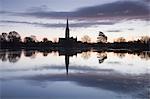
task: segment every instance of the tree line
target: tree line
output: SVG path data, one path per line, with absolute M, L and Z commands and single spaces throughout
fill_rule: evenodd
M 37 37 L 33 35 L 23 38 L 25 39 L 21 39 L 21 37 L 19 33 L 15 31 L 10 31 L 12 32 L 6 33 L 4 32 L 0 34 L 0 42 L 11 42 L 9 43 L 14 42 L 22 42 L 26 43 L 33 42 L 39 42 L 39 41 L 35 38 Z M 132 42 L 137 41 L 142 43 L 146 43 L 150 42 L 150 37 L 148 36 L 142 36 L 140 39 L 131 41 L 127 41 L 124 37 L 120 37 L 114 40 L 114 42 Z M 99 32 L 99 35 L 97 37 L 97 43 L 101 42 L 102 43 L 106 43 L 107 41 L 107 37 L 103 32 Z M 82 42 L 91 43 L 91 37 L 87 35 L 84 35 L 81 39 Z M 45 37 L 46 38 L 41 39 L 43 40 L 41 41 L 40 42 L 48 42 L 51 40 L 47 40 L 49 39 Z
M 39 41 L 35 38 L 37 37 L 33 35 L 23 38 L 25 39 L 22 39 L 19 33 L 15 31 L 12 31 L 8 33 L 4 33 L 4 32 L 0 34 L 0 47 L 3 48 L 7 48 L 11 47 L 9 48 L 15 47 L 13 48 L 20 47 L 56 47 L 54 46 L 58 47 L 59 46 L 57 41 L 56 40 L 52 42 L 53 41 L 48 40 L 48 38 L 46 38 L 46 37 L 41 40 L 43 41 Z M 118 48 L 118 46 L 122 46 L 126 44 L 127 47 L 129 43 L 131 45 L 136 44 L 138 47 L 138 44 L 142 45 L 143 44 L 147 44 L 146 46 L 150 47 L 150 37 L 148 36 L 143 36 L 140 38 L 136 40 L 131 41 L 127 41 L 125 38 L 121 37 L 118 38 L 112 43 L 107 42 L 108 37 L 102 32 L 99 32 L 99 35 L 97 37 L 97 43 L 91 43 L 91 37 L 87 35 L 85 35 L 80 39 L 82 40 L 77 42 L 78 45 L 82 45 L 81 47 L 85 45 L 91 46 L 102 47 L 98 45 L 101 45 L 99 44 L 106 46 L 113 46 L 113 48 Z M 116 45 L 117 44 L 119 45 Z

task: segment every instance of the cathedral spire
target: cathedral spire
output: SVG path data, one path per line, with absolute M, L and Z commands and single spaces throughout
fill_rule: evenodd
M 66 28 L 70 29 L 69 28 L 68 20 L 67 18 L 67 23 Z
M 68 39 L 69 37 L 69 23 L 67 18 L 66 30 L 65 33 L 65 38 Z

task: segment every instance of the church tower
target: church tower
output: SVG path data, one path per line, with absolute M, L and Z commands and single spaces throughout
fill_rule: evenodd
M 66 29 L 65 34 L 65 38 L 68 39 L 69 39 L 69 29 L 68 18 L 67 20 Z

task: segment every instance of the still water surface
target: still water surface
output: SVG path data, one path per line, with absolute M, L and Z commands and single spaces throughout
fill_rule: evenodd
M 61 54 L 57 51 L 48 52 L 30 51 L 1 51 L 0 54 L 0 98 L 3 99 L 149 99 L 150 97 L 150 71 L 149 73 L 150 68 L 149 63 L 150 65 L 150 52 L 132 53 L 127 53 L 105 52 L 90 51 L 74 54 L 76 55 Z

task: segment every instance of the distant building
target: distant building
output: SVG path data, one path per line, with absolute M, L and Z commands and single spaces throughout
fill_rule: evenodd
M 68 18 L 67 21 L 65 33 L 65 38 L 59 38 L 59 45 L 63 47 L 72 47 L 77 44 L 77 38 L 75 38 L 68 36 L 70 35 L 69 31 L 70 33 L 69 28 Z

